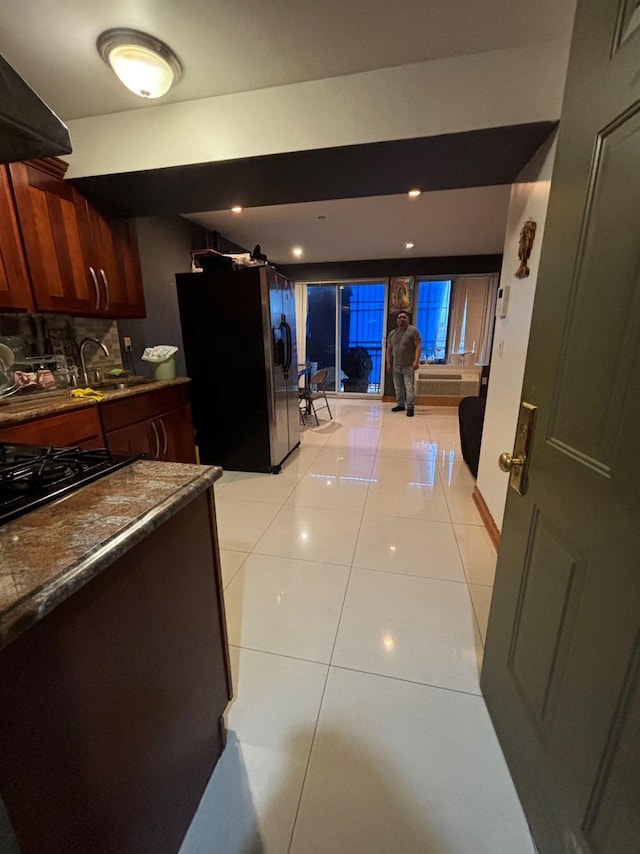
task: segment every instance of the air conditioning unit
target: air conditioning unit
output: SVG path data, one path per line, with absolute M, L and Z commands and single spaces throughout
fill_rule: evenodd
M 429 368 L 419 369 L 416 376 L 415 391 L 417 396 L 431 396 L 460 398 L 479 395 L 481 369 L 474 368 L 469 370 L 445 369 L 441 370 Z

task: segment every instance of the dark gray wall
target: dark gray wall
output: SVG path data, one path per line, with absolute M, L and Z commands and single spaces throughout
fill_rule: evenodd
M 186 374 L 175 282 L 175 273 L 190 271 L 192 242 L 194 233 L 192 224 L 178 216 L 162 217 L 158 216 L 134 219 L 137 231 L 146 303 L 147 317 L 141 320 L 124 320 L 117 322 L 125 367 L 129 367 L 124 353 L 123 336 L 132 337 L 136 373 L 152 376 L 155 367 L 150 363 L 141 361 L 142 352 L 147 347 L 158 345 L 176 345 L 179 349 L 176 358 L 176 369 L 178 377 Z

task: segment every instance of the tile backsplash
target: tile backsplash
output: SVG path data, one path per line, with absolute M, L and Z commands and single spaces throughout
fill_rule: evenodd
M 110 354 L 107 358 L 98 346 L 87 346 L 85 352 L 88 366 L 110 369 L 123 367 L 117 323 L 113 320 L 94 318 L 80 318 L 63 315 L 37 315 L 0 313 L 0 341 L 10 347 L 15 354 L 17 362 L 22 357 L 29 357 L 50 355 L 58 356 L 64 367 L 79 366 L 79 345 L 83 338 L 88 337 L 95 338 L 105 345 Z

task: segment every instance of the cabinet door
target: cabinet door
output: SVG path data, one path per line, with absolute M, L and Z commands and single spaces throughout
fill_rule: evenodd
M 116 316 L 112 313 L 110 283 L 117 275 L 114 240 L 109 220 L 78 193 L 74 191 L 74 201 L 77 221 L 81 238 L 83 255 L 95 293 L 94 313 L 108 317 Z
M 95 315 L 98 294 L 84 258 L 82 236 L 76 213 L 75 190 L 52 173 L 28 163 L 12 163 L 9 167 L 15 197 L 18 216 L 26 253 L 27 264 L 31 277 L 36 310 L 62 312 L 79 315 Z
M 141 268 L 136 233 L 133 224 L 126 220 L 115 219 L 110 222 L 115 266 L 110 284 L 112 317 L 142 318 L 146 316 L 146 312 Z
M 23 309 L 29 311 L 33 311 L 33 303 L 30 284 L 19 232 L 15 210 L 11 194 L 9 180 L 6 166 L 2 165 L 0 169 L 0 308 Z
M 145 305 L 141 271 L 135 232 L 127 221 L 107 217 L 76 192 L 76 210 L 83 247 L 83 253 L 91 275 L 97 278 L 98 305 L 97 310 L 101 315 L 112 318 L 125 317 L 145 317 Z
M 186 406 L 164 414 L 156 420 L 160 434 L 161 444 L 160 459 L 168 462 L 195 463 L 196 459 L 193 424 L 190 406 Z
M 156 460 L 161 450 L 161 441 L 157 426 L 155 430 L 152 429 L 152 424 L 151 420 L 145 420 L 106 434 L 107 448 L 114 453 L 141 453 L 148 459 Z

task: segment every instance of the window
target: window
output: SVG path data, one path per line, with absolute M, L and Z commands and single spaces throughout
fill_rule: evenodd
M 422 335 L 422 354 L 430 361 L 444 364 L 447 360 L 447 346 L 452 280 L 438 280 L 418 279 L 418 287 L 415 318 L 415 324 Z
M 449 353 L 463 358 L 469 356 L 468 364 L 489 364 L 494 322 L 495 303 L 497 288 L 497 275 L 488 276 L 461 276 L 456 279 L 451 308 L 449 343 Z

